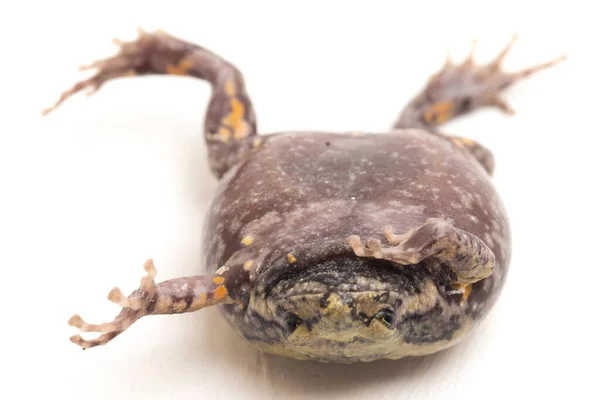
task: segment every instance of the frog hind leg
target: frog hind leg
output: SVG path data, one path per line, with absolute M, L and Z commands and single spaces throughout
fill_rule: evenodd
M 438 218 L 431 218 L 422 225 L 402 234 L 395 234 L 391 226 L 384 229 L 384 234 L 390 246 L 384 246 L 379 239 L 369 237 L 364 245 L 359 235 L 348 236 L 347 240 L 355 254 L 360 257 L 370 257 L 388 260 L 401 265 L 414 265 L 430 258 L 436 259 L 440 265 L 448 266 L 457 277 L 454 283 L 462 285 L 472 284 L 489 276 L 493 273 L 495 266 L 495 256 L 489 247 L 478 237 L 455 227 L 449 221 Z
M 518 81 L 544 69 L 548 68 L 565 59 L 564 55 L 556 59 L 515 72 L 502 72 L 501 65 L 503 60 L 516 40 L 516 35 L 512 39 L 492 61 L 485 65 L 476 65 L 474 58 L 476 41 L 473 42 L 473 46 L 469 55 L 464 62 L 457 64 L 453 63 L 449 58 L 441 69 L 431 77 L 424 89 L 402 110 L 394 124 L 394 129 L 419 128 L 439 135 L 438 126 L 452 119 L 483 107 L 495 107 L 507 114 L 513 114 L 514 110 L 503 101 L 500 96 L 501 92 Z M 470 139 L 455 136 L 447 137 L 454 144 L 470 153 L 491 176 L 494 170 L 494 158 L 492 153 L 482 145 Z
M 81 70 L 93 69 L 97 72 L 89 78 L 77 82 L 69 89 L 63 92 L 54 105 L 42 111 L 43 116 L 50 113 L 66 100 L 80 91 L 88 89 L 91 95 L 107 82 L 118 78 L 147 75 L 171 75 L 195 77 L 209 82 L 212 87 L 212 95 L 206 113 L 204 124 L 204 136 L 207 144 L 211 171 L 219 178 L 245 155 L 255 142 L 256 128 L 256 120 L 252 104 L 246 91 L 243 76 L 235 66 L 212 52 L 199 46 L 174 37 L 162 31 L 148 32 L 139 29 L 138 39 L 128 42 L 114 39 L 115 44 L 119 47 L 119 52 L 114 56 L 92 62 L 91 64 L 80 67 Z
M 394 124 L 394 129 L 413 128 L 421 128 L 436 132 L 436 127 L 452 119 L 483 107 L 495 107 L 507 114 L 514 114 L 514 110 L 500 97 L 502 91 L 519 81 L 537 72 L 550 67 L 565 59 L 565 55 L 553 60 L 515 72 L 503 72 L 502 67 L 502 62 L 516 40 L 516 34 L 512 39 L 493 60 L 483 66 L 475 63 L 474 56 L 476 41 L 474 41 L 470 54 L 463 63 L 456 64 L 448 58 L 442 68 L 430 78 L 427 84 L 421 92 L 411 100 L 407 106 L 402 110 Z
M 217 275 L 213 277 L 203 276 L 197 276 L 171 279 L 157 284 L 153 281 L 156 275 L 156 269 L 152 260 L 148 260 L 144 265 L 147 274 L 141 280 L 140 287 L 128 296 L 123 295 L 119 288 L 114 288 L 109 292 L 108 299 L 122 307 L 121 312 L 111 322 L 96 324 L 87 323 L 77 313 L 69 319 L 68 324 L 77 328 L 82 332 L 94 332 L 102 334 L 94 339 L 85 339 L 79 334 L 73 335 L 69 340 L 84 349 L 105 345 L 123 332 L 143 316 L 165 314 L 177 314 L 191 312 L 216 304 L 232 304 L 237 302 L 227 288 L 233 280 L 228 277 Z

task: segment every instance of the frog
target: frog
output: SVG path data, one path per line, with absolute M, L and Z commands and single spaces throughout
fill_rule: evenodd
M 515 112 L 500 96 L 506 88 L 565 59 L 566 55 L 516 72 L 506 72 L 501 64 L 515 41 L 516 34 L 494 59 L 484 64 L 475 62 L 476 39 L 465 61 L 455 62 L 450 57 L 398 114 L 392 127 L 382 132 L 285 131 L 259 134 L 255 112 L 242 73 L 234 64 L 210 50 L 161 30 L 149 32 L 139 28 L 137 38 L 127 41 L 114 39 L 118 52 L 79 68 L 96 72 L 63 92 L 54 105 L 41 112 L 46 116 L 74 94 L 86 89 L 93 93 L 111 80 L 148 75 L 167 75 L 197 78 L 210 84 L 212 93 L 205 111 L 204 132 L 208 167 L 218 184 L 205 218 L 202 243 L 203 260 L 196 275 L 155 282 L 157 270 L 151 257 L 143 265 L 145 272 L 137 289 L 127 296 L 116 286 L 106 297 L 122 309 L 110 323 L 88 323 L 77 313 L 67 323 L 81 332 L 98 333 L 92 340 L 75 333 L 69 340 L 83 349 L 106 345 L 144 316 L 190 313 L 213 306 L 242 339 L 262 352 L 282 357 L 331 363 L 350 363 L 423 356 L 440 352 L 466 340 L 489 315 L 505 286 L 511 259 L 511 232 L 507 210 L 493 182 L 495 163 L 492 151 L 475 140 L 442 132 L 440 125 L 482 108 L 496 108 L 509 115 Z

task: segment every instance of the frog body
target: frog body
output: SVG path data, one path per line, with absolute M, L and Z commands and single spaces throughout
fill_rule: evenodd
M 486 317 L 501 293 L 510 265 L 511 239 L 508 215 L 491 179 L 495 166 L 493 153 L 473 140 L 442 134 L 437 127 L 450 119 L 489 105 L 512 112 L 498 95 L 504 88 L 559 60 L 513 73 L 502 72 L 499 66 L 510 45 L 486 66 L 475 65 L 472 55 L 460 65 L 448 61 L 401 113 L 389 132 L 284 132 L 258 135 L 255 113 L 241 73 L 232 64 L 208 50 L 162 32 L 142 32 L 136 41 L 119 43 L 121 51 L 113 57 L 91 64 L 99 72 L 65 92 L 54 107 L 84 87 L 99 88 L 105 81 L 119 77 L 153 74 L 187 75 L 209 81 L 214 91 L 206 113 L 204 132 L 209 165 L 219 184 L 206 218 L 203 243 L 204 264 L 199 275 L 155 283 L 156 270 L 151 259 L 143 265 L 147 272 L 139 288 L 127 297 L 115 287 L 108 298 L 124 307 L 114 321 L 102 324 L 88 324 L 77 314 L 68 322 L 83 331 L 102 333 L 89 341 L 76 334 L 70 339 L 85 349 L 108 343 L 143 316 L 190 312 L 217 305 L 228 322 L 246 340 L 266 352 L 293 358 L 343 363 L 432 354 L 461 342 Z
M 507 271 L 510 257 L 510 236 L 507 215 L 486 171 L 470 153 L 446 138 L 416 128 L 383 133 L 337 133 L 291 132 L 266 136 L 261 147 L 223 177 L 211 208 L 204 238 L 207 274 L 216 273 L 220 268 L 253 263 L 245 283 L 254 289 L 244 308 L 233 305 L 222 306 L 229 321 L 247 339 L 268 351 L 295 357 L 339 361 L 366 360 L 424 354 L 438 350 L 460 339 L 478 323 L 497 298 Z M 430 219 L 439 219 L 481 238 L 494 253 L 495 266 L 493 275 L 469 285 L 469 295 L 453 286 L 454 281 L 432 265 L 399 266 L 390 261 L 373 258 L 359 259 L 348 244 L 348 237 L 356 234 L 385 240 L 384 231 L 386 225 L 401 233 L 422 226 Z M 380 334 L 372 315 L 389 306 L 394 308 L 395 332 L 381 345 L 370 347 L 357 340 Z M 345 324 L 345 330 L 328 321 L 321 327 L 323 316 L 341 305 L 326 301 L 334 294 L 343 308 L 335 323 Z M 303 321 L 318 319 L 312 323 L 303 323 L 290 334 L 282 317 L 288 312 L 296 312 Z M 381 298 L 361 313 L 359 297 L 351 293 L 362 291 Z M 313 296 L 312 305 L 302 309 L 295 300 L 273 301 L 273 297 L 300 297 Z M 438 313 L 430 330 L 412 322 L 416 318 Z M 321 328 L 329 336 L 313 341 L 309 333 Z M 378 281 L 376 275 L 396 276 L 394 284 Z M 245 245 L 241 240 L 252 237 L 252 243 Z M 360 282 L 370 275 L 370 282 Z M 389 291 L 397 292 L 390 299 Z

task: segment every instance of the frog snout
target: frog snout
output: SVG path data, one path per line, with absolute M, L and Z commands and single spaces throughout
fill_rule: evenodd
M 325 318 L 332 322 L 341 323 L 350 316 L 352 312 L 352 308 L 345 302 L 340 294 L 336 293 L 332 293 L 324 297 L 324 302 L 322 298 L 321 305 L 320 303 L 321 308 L 320 312 L 323 318 Z

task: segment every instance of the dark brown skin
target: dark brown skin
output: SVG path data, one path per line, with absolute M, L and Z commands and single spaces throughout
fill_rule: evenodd
M 96 340 L 84 340 L 77 334 L 70 339 L 84 349 L 107 343 L 144 315 L 171 314 L 194 311 L 210 305 L 220 305 L 226 319 L 249 341 L 268 352 L 294 358 L 336 362 L 367 361 L 433 353 L 456 344 L 484 318 L 500 294 L 509 267 L 511 251 L 508 218 L 490 179 L 495 164 L 491 152 L 472 140 L 442 135 L 435 126 L 486 105 L 512 111 L 499 97 L 500 91 L 522 78 L 553 64 L 558 60 L 515 73 L 503 73 L 499 66 L 510 44 L 489 65 L 475 66 L 472 56 L 458 66 L 449 61 L 400 114 L 393 131 L 385 133 L 362 133 L 290 132 L 257 136 L 254 112 L 241 74 L 233 65 L 208 50 L 163 33 L 142 33 L 136 42 L 120 43 L 121 53 L 90 65 L 99 71 L 94 77 L 76 84 L 47 113 L 71 95 L 87 87 L 94 89 L 113 78 L 147 74 L 191 75 L 209 81 L 214 91 L 206 115 L 204 136 L 209 150 L 209 165 L 220 184 L 207 218 L 204 239 L 205 276 L 187 277 L 154 284 L 155 269 L 150 259 L 144 266 L 148 274 L 137 291 L 126 297 L 115 287 L 108 296 L 124 309 L 112 323 L 89 325 L 76 315 L 68 323 L 83 330 L 104 333 Z

